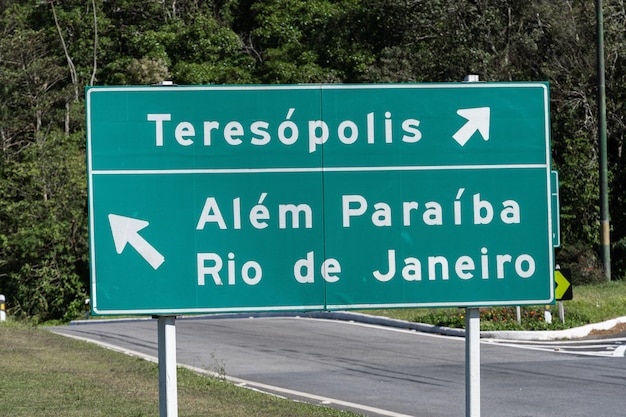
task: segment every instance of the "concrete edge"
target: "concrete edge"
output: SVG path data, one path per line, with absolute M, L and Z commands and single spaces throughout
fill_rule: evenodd
M 428 324 L 412 322 L 384 317 L 345 311 L 323 311 L 319 312 L 277 312 L 255 313 L 239 313 L 217 314 L 179 316 L 178 320 L 214 320 L 240 318 L 287 317 L 310 318 L 345 321 L 352 321 L 360 323 L 377 325 L 418 331 L 422 332 L 453 336 L 464 336 L 465 332 L 463 329 L 450 328 Z M 137 321 L 154 320 L 150 317 L 98 319 L 75 320 L 71 321 L 68 325 L 88 325 L 105 323 L 119 323 Z
M 314 318 L 331 320 L 352 321 L 360 323 L 391 327 L 441 335 L 463 337 L 465 336 L 465 329 L 451 328 L 422 323 L 411 322 L 379 316 L 375 316 L 361 313 L 345 311 L 331 311 L 329 312 L 303 312 L 249 313 L 218 314 L 191 316 L 182 316 L 178 319 L 184 320 L 246 318 L 279 317 L 293 317 Z M 619 324 L 626 323 L 626 316 L 570 329 L 561 330 L 515 331 L 481 331 L 481 338 L 505 340 L 536 341 L 543 341 L 575 339 L 585 337 L 595 330 L 599 331 L 611 329 Z M 144 317 L 132 318 L 107 319 L 99 320 L 72 320 L 69 325 L 81 325 L 96 324 L 104 322 L 124 322 L 142 320 L 152 320 L 152 318 Z
M 484 338 L 509 340 L 532 341 L 542 341 L 563 340 L 576 339 L 586 337 L 594 330 L 599 331 L 611 329 L 619 324 L 626 323 L 626 316 L 618 318 L 574 328 L 562 330 L 548 331 L 487 331 L 481 332 L 481 337 Z
M 391 327 L 422 332 L 442 335 L 463 337 L 465 334 L 465 329 L 451 328 L 422 323 L 412 322 L 384 317 L 354 312 L 338 311 L 333 312 L 319 312 L 302 314 L 301 317 L 307 317 L 334 320 L 351 321 L 360 323 Z

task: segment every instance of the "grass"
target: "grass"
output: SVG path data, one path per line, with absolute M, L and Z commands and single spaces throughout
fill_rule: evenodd
M 522 307 L 522 323 L 518 325 L 515 307 L 498 307 L 481 309 L 481 330 L 554 330 L 570 328 L 608 320 L 619 317 L 626 316 L 626 281 L 614 281 L 606 283 L 573 287 L 574 300 L 564 301 L 565 315 L 565 324 L 558 319 L 556 306 L 550 306 L 553 316 L 553 320 L 551 324 L 546 323 L 544 319 L 545 306 L 528 306 Z M 414 309 L 365 311 L 365 313 L 378 315 L 402 320 L 425 323 L 443 326 L 460 328 L 464 327 L 464 309 L 450 308 L 440 309 Z
M 48 332 L 40 328 L 7 322 L 0 324 L 0 414 L 15 417 L 84 417 L 131 417 L 158 416 L 158 369 L 155 363 L 108 350 L 92 344 L 78 341 Z M 222 380 L 198 375 L 184 369 L 178 369 L 178 389 L 179 417 L 203 416 L 224 417 L 264 416 L 349 417 L 355 415 L 336 410 L 292 401 L 238 387 Z

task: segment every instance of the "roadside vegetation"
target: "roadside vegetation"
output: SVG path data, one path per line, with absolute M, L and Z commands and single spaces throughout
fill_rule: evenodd
M 467 74 L 477 74 L 485 81 L 548 81 L 550 88 L 552 167 L 559 172 L 562 249 L 555 255 L 562 268 L 567 262 L 577 281 L 604 279 L 595 249 L 599 243 L 599 161 L 596 108 L 596 28 L 593 2 L 574 2 L 475 0 L 409 2 L 401 0 L 212 0 L 202 1 L 180 0 L 4 0 L 0 2 L 0 214 L 0 293 L 6 295 L 9 314 L 39 322 L 80 318 L 89 294 L 89 270 L 87 214 L 85 103 L 83 93 L 85 86 L 147 85 L 168 79 L 179 85 L 205 84 L 385 83 L 462 81 Z M 626 136 L 626 11 L 625 0 L 606 0 L 604 6 L 608 156 L 614 280 L 626 277 L 626 154 L 623 150 Z
M 118 353 L 95 345 L 51 333 L 41 328 L 13 322 L 0 323 L 0 414 L 15 417 L 84 417 L 138 417 L 159 416 L 158 367 L 156 363 Z M 355 414 L 293 401 L 239 387 L 218 378 L 204 377 L 182 368 L 178 372 L 178 388 L 179 416 L 184 417 L 247 417 L 251 416 L 284 417 L 300 416 L 307 417 L 349 417 Z
M 571 328 L 604 321 L 620 317 L 626 316 L 626 281 L 613 281 L 604 283 L 580 285 L 573 288 L 574 299 L 569 301 L 563 301 L 565 313 L 565 324 L 559 319 L 557 305 L 549 306 L 552 317 L 552 323 L 546 323 L 545 316 L 546 306 L 522 306 L 521 311 L 521 323 L 517 323 L 517 315 L 515 306 L 486 308 L 481 308 L 481 330 L 555 330 Z M 443 308 L 441 309 L 418 309 L 378 310 L 365 312 L 391 318 L 455 328 L 463 328 L 465 309 Z

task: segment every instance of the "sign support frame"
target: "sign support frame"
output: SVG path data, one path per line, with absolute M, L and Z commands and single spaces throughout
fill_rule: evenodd
M 480 397 L 481 393 L 480 382 L 481 384 L 480 335 L 480 309 L 477 307 L 466 308 L 465 323 L 465 378 L 466 400 L 466 417 L 480 417 L 481 413 L 481 401 Z M 465 77 L 464 82 L 479 82 L 479 76 L 471 74 Z
M 480 397 L 481 393 L 480 344 L 480 309 L 476 307 L 466 308 L 465 323 L 465 377 L 466 399 L 466 417 L 480 417 L 481 409 L 481 401 Z
M 177 379 L 176 336 L 176 316 L 155 316 L 158 320 L 158 357 L 159 397 L 159 417 L 178 417 Z
M 559 300 L 558 302 L 557 300 L 558 308 L 558 312 L 561 323 L 565 324 L 565 312 L 563 302 L 563 300 Z

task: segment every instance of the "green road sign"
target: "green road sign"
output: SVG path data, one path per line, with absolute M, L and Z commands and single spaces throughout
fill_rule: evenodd
M 552 221 L 553 247 L 561 247 L 560 236 L 560 211 L 559 188 L 559 179 L 557 171 L 552 171 L 551 176 L 551 185 Z
M 447 306 L 471 306 L 550 303 L 554 299 L 552 208 L 550 180 L 549 91 L 545 83 L 457 83 L 445 84 L 176 87 L 95 87 L 86 90 L 92 293 L 92 306 L 94 314 L 179 314 L 188 313 Z

